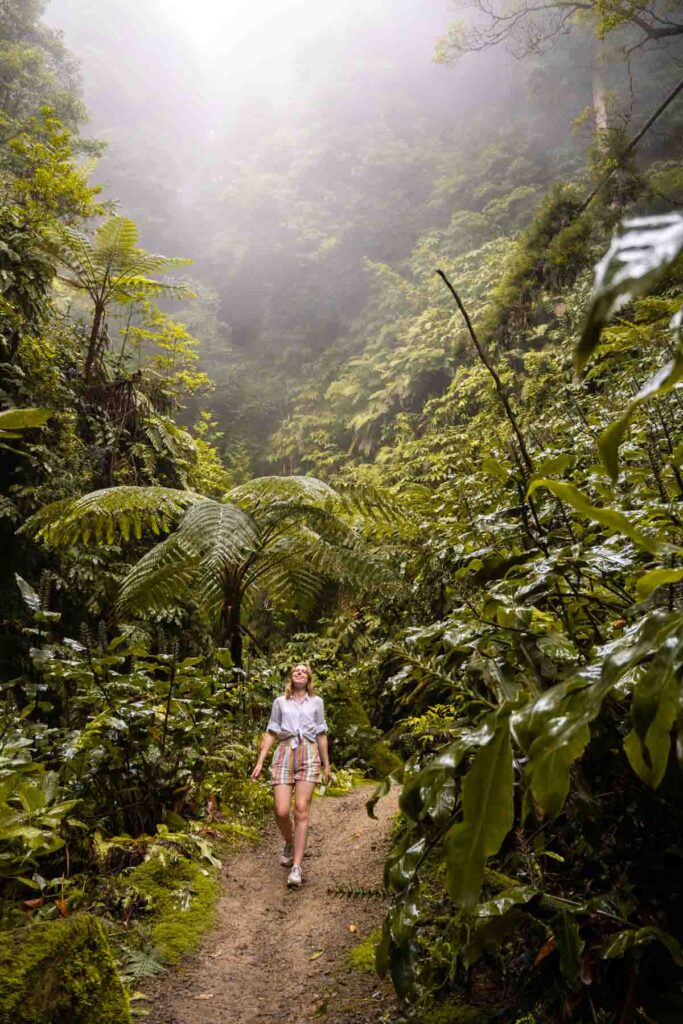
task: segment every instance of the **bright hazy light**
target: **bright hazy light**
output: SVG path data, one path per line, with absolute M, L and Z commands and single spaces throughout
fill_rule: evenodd
M 170 17 L 203 53 L 209 53 L 218 58 L 224 56 L 227 64 L 232 64 L 234 69 L 261 65 L 270 59 L 282 57 L 298 44 L 316 35 L 318 31 L 339 22 L 357 3 L 353 0 L 165 0 L 164 8 Z

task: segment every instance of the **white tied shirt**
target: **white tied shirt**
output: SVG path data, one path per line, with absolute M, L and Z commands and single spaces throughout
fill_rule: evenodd
M 294 749 L 299 745 L 299 741 L 304 738 L 314 742 L 319 734 L 326 733 L 328 729 L 325 719 L 323 700 L 318 696 L 311 696 L 306 693 L 302 700 L 298 701 L 293 697 L 288 699 L 284 696 L 279 696 L 274 700 L 268 725 L 267 731 L 276 734 L 279 740 L 293 739 L 291 745 Z

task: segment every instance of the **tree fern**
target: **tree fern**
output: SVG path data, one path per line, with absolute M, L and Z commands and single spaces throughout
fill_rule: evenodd
M 168 532 L 186 507 L 200 498 L 196 493 L 157 486 L 145 487 L 121 486 L 96 491 L 76 499 L 64 499 L 44 507 L 27 520 L 21 531 L 51 547 L 63 547 L 78 543 L 112 544 L 121 540 L 127 541 L 133 536 L 140 540 L 143 529 L 149 529 L 154 533 Z
M 124 579 L 119 596 L 119 608 L 129 612 L 162 611 L 176 605 L 192 586 L 192 598 L 208 615 L 216 611 L 223 598 L 226 572 L 240 564 L 253 549 L 257 539 L 256 529 L 247 513 L 235 506 L 222 504 L 210 499 L 198 501 L 186 511 L 176 533 L 146 553 Z
M 134 616 L 168 611 L 188 601 L 196 606 L 231 643 L 235 665 L 241 661 L 242 613 L 264 598 L 271 607 L 307 612 L 313 609 L 326 582 L 334 581 L 358 588 L 390 584 L 394 581 L 384 564 L 368 556 L 361 532 L 353 524 L 343 501 L 331 486 L 309 477 L 263 477 L 229 491 L 230 501 L 215 501 L 192 492 L 160 487 L 116 487 L 48 505 L 33 516 L 22 529 L 51 547 L 93 542 L 103 545 L 139 537 L 147 527 L 157 534 L 170 530 L 179 518 L 178 530 L 147 552 L 124 578 L 117 601 L 120 612 Z
M 226 500 L 249 506 L 278 501 L 314 503 L 322 504 L 333 501 L 337 496 L 336 491 L 329 485 L 315 478 L 303 476 L 268 476 L 253 479 L 229 491 L 225 496 Z

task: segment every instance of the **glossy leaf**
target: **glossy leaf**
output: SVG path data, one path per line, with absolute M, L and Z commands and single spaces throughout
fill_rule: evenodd
M 599 523 L 611 532 L 622 534 L 647 551 L 656 555 L 661 549 L 662 543 L 655 538 L 646 535 L 632 525 L 628 518 L 623 514 L 612 509 L 595 506 L 573 484 L 542 478 L 532 482 L 528 490 L 529 495 L 533 494 L 537 489 L 543 487 L 549 490 L 558 498 L 569 505 L 580 515 L 591 519 Z
M 626 408 L 622 415 L 601 434 L 598 443 L 599 450 L 603 461 L 613 481 L 617 480 L 619 469 L 619 447 L 634 415 L 640 405 L 656 396 L 670 392 L 683 377 L 683 352 L 678 351 L 673 359 L 671 360 L 646 382 Z
M 585 944 L 580 935 L 578 924 L 574 915 L 567 911 L 563 911 L 554 919 L 553 926 L 560 957 L 560 969 L 565 980 L 570 987 L 574 986 L 579 976 L 581 957 Z
M 384 874 L 384 881 L 386 888 L 399 892 L 404 891 L 413 881 L 416 870 L 422 858 L 426 843 L 425 836 L 416 836 L 415 830 L 409 830 L 396 850 L 392 853 L 385 863 Z
M 624 748 L 632 768 L 641 779 L 652 788 L 658 787 L 665 773 L 671 746 L 671 730 L 676 718 L 678 708 L 679 684 L 676 670 L 680 667 L 681 657 L 680 642 L 671 637 L 664 647 L 659 649 L 643 678 L 639 680 L 634 691 L 631 712 L 634 727 L 624 741 Z
M 468 940 L 462 951 L 464 965 L 468 968 L 478 960 L 485 952 L 497 950 L 505 939 L 522 926 L 526 915 L 520 906 L 513 906 L 502 915 L 478 919 L 470 932 Z
M 36 612 L 40 610 L 41 601 L 39 596 L 36 592 L 22 577 L 15 573 L 15 578 L 24 602 L 31 611 Z
M 513 768 L 509 724 L 507 720 L 498 723 L 491 739 L 479 751 L 463 783 L 462 794 L 463 820 L 450 829 L 446 841 L 447 885 L 452 898 L 459 907 L 473 907 L 478 901 L 486 859 L 498 851 L 513 823 Z
M 622 228 L 615 236 L 606 254 L 596 267 L 592 300 L 582 335 L 574 354 L 574 364 L 579 371 L 583 368 L 598 344 L 603 327 L 619 309 L 650 290 L 661 279 L 683 250 L 683 217 L 677 214 L 637 218 L 624 222 Z
M 529 761 L 528 772 L 534 797 L 540 806 L 551 816 L 556 816 L 562 810 L 569 791 L 569 775 L 572 764 L 583 752 L 590 738 L 590 724 L 600 712 L 603 700 L 613 687 L 612 679 L 596 681 L 580 676 L 564 684 L 558 684 L 541 697 L 529 708 L 513 719 L 513 728 L 527 749 Z
M 629 929 L 620 932 L 607 943 L 602 954 L 605 959 L 619 958 L 625 955 L 628 951 L 636 949 L 654 941 L 662 943 L 668 950 L 677 966 L 683 967 L 683 950 L 678 940 L 671 934 L 653 926 L 647 926 L 639 929 Z
M 671 569 L 658 568 L 645 573 L 638 581 L 636 589 L 639 600 L 645 600 L 653 591 L 661 586 L 678 582 L 683 579 L 683 568 Z
M 399 802 L 401 810 L 409 817 L 418 822 L 428 815 L 438 826 L 445 825 L 452 812 L 455 801 L 455 773 L 465 755 L 471 750 L 487 741 L 493 735 L 489 725 L 479 730 L 470 730 L 431 760 L 414 776 L 405 783 Z
M 20 436 L 14 432 L 43 426 L 54 414 L 53 410 L 45 408 L 28 407 L 11 409 L 0 411 L 0 440 L 4 435 L 13 437 Z

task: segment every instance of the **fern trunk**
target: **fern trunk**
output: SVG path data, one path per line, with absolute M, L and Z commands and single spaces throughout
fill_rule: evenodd
M 103 306 L 98 303 L 95 308 L 84 369 L 84 376 L 86 381 L 90 379 L 95 359 L 105 310 Z
M 243 664 L 243 640 L 241 624 L 241 610 L 239 598 L 235 599 L 235 595 L 231 595 L 224 605 L 222 620 L 222 636 L 220 640 L 224 646 L 229 646 L 233 665 L 237 669 L 241 669 Z

